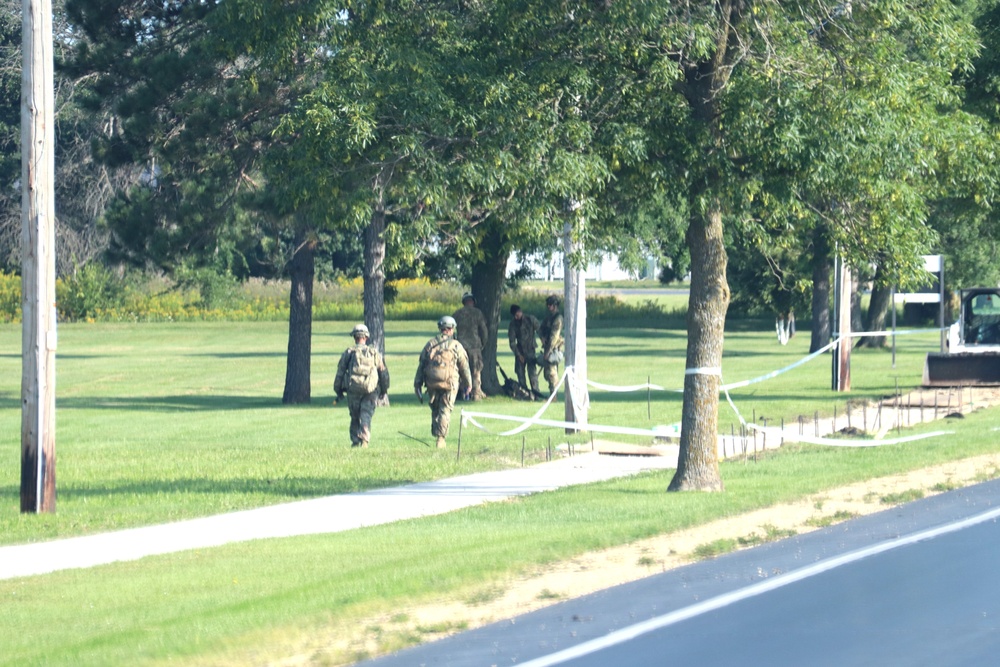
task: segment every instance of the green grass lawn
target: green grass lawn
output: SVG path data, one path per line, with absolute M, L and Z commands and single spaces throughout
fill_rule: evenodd
M 291 500 L 430 479 L 520 464 L 521 438 L 501 438 L 470 428 L 463 433 L 461 460 L 455 458 L 459 421 L 454 419 L 449 450 L 433 451 L 413 438 L 429 441 L 429 410 L 410 393 L 418 352 L 435 327 L 429 322 L 389 322 L 386 359 L 392 376 L 391 407 L 378 409 L 373 426 L 373 446 L 364 452 L 349 449 L 347 409 L 332 406 L 332 382 L 338 356 L 350 342 L 347 323 L 316 323 L 313 346 L 313 403 L 302 406 L 281 405 L 287 327 L 277 323 L 111 324 L 69 325 L 61 327 L 57 365 L 57 513 L 37 516 L 19 514 L 20 329 L 12 324 L 0 328 L 0 430 L 9 435 L 2 468 L 11 472 L 0 484 L 0 543 L 16 543 L 173 520 Z M 772 380 L 734 391 L 732 397 L 745 418 L 794 419 L 797 415 L 830 414 L 850 398 L 885 396 L 919 381 L 923 352 L 933 344 L 934 334 L 900 338 L 896 370 L 887 351 L 855 353 L 853 393 L 837 395 L 829 390 L 829 356 L 824 356 Z M 595 329 L 587 340 L 590 379 L 613 385 L 633 385 L 649 380 L 670 390 L 682 387 L 685 337 L 679 330 Z M 728 333 L 724 369 L 726 383 L 753 378 L 795 362 L 807 353 L 808 337 L 801 335 L 782 348 L 770 331 L 733 331 Z M 635 394 L 593 391 L 590 423 L 634 426 L 670 424 L 680 421 L 681 394 L 669 391 Z M 540 460 L 550 440 L 565 441 L 560 429 L 531 429 L 524 434 L 527 462 Z M 538 404 L 495 399 L 473 406 L 477 410 L 530 416 Z M 720 406 L 720 430 L 728 433 L 739 421 L 725 402 Z M 501 361 L 512 374 L 510 351 L 502 350 Z M 486 422 L 498 432 L 512 427 L 509 422 Z M 562 408 L 556 404 L 547 416 L 561 418 Z M 641 443 L 649 439 L 626 437 L 626 441 Z
M 262 541 L 0 582 L 0 664 L 104 665 L 215 660 L 204 656 L 266 656 L 299 634 L 349 621 L 352 617 L 431 598 L 480 595 L 494 580 L 569 556 L 765 506 L 854 481 L 996 450 L 994 438 L 1000 417 L 989 410 L 949 424 L 958 434 L 900 446 L 858 450 L 795 446 L 751 464 L 723 462 L 724 494 L 666 494 L 669 472 L 570 489 L 414 521 L 332 535 Z M 8 435 L 0 487 L 0 542 L 10 544 L 154 523 L 298 499 L 520 465 L 521 437 L 503 438 L 466 427 L 462 435 L 462 458 L 456 461 L 457 418 L 446 450 L 431 449 L 407 436 L 429 440 L 429 412 L 410 392 L 417 353 L 435 329 L 431 322 L 389 322 L 387 336 L 392 406 L 376 411 L 371 449 L 349 449 L 347 409 L 331 406 L 335 361 L 349 342 L 350 322 L 314 325 L 312 405 L 281 406 L 287 326 L 267 323 L 72 325 L 60 328 L 57 401 L 58 506 L 55 515 L 22 515 L 18 512 L 20 328 L 0 326 L 0 430 Z M 852 362 L 853 392 L 831 393 L 828 354 L 780 376 L 733 392 L 732 398 L 744 416 L 786 420 L 843 410 L 845 401 L 889 395 L 919 382 L 924 353 L 938 345 L 936 332 L 899 338 L 895 369 L 888 351 L 856 351 Z M 684 331 L 631 328 L 627 330 L 595 329 L 588 338 L 589 377 L 605 384 L 628 385 L 651 381 L 673 390 L 684 380 Z M 728 383 L 758 377 L 803 358 L 810 342 L 804 332 L 782 347 L 769 329 L 734 322 L 727 334 L 723 379 Z M 669 391 L 626 394 L 593 391 L 590 423 L 637 426 L 675 423 L 680 419 L 681 395 Z M 523 434 L 529 462 L 543 459 L 546 443 L 566 441 L 560 430 L 535 428 Z M 475 410 L 529 415 L 538 405 L 495 398 L 475 405 Z M 724 402 L 720 407 L 720 430 L 726 433 L 737 418 Z M 504 348 L 500 360 L 511 373 L 511 355 Z M 561 403 L 547 416 L 562 417 Z

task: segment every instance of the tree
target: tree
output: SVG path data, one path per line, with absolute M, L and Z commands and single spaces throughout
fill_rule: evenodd
M 78 33 L 71 70 L 77 74 L 94 74 L 93 90 L 83 101 L 95 113 L 107 114 L 111 131 L 97 142 L 95 156 L 108 166 L 132 165 L 143 170 L 142 182 L 120 193 L 105 218 L 112 233 L 111 258 L 173 271 L 181 265 L 200 264 L 227 272 L 246 268 L 247 239 L 273 238 L 272 250 L 291 246 L 285 260 L 291 280 L 289 344 L 283 402 L 310 401 L 309 336 L 311 329 L 311 291 L 319 233 L 325 219 L 310 219 L 317 210 L 295 211 L 264 176 L 264 157 L 274 149 L 276 126 L 307 81 L 303 79 L 301 62 L 311 54 L 278 49 L 275 45 L 296 43 L 291 37 L 302 32 L 305 6 L 281 7 L 252 3 L 180 2 L 157 5 L 138 1 L 71 0 L 66 7 Z M 290 244 L 278 242 L 279 235 L 289 238 Z
M 63 67 L 63 60 L 72 47 L 74 36 L 68 25 L 62 2 L 53 2 L 53 44 L 55 64 L 56 178 L 56 240 L 57 274 L 66 275 L 99 256 L 107 246 L 107 233 L 99 226 L 98 221 L 115 190 L 136 179 L 138 175 L 135 171 L 109 169 L 91 159 L 89 148 L 92 137 L 101 134 L 105 119 L 85 113 L 77 100 L 85 94 L 90 81 L 75 77 Z M 3 149 L 0 163 L 0 268 L 16 272 L 20 264 L 20 215 L 21 207 L 20 170 L 21 25 L 22 2 L 8 0 L 0 4 L 0 145 Z

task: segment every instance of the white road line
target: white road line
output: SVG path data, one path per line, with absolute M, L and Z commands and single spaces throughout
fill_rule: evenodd
M 875 545 L 825 560 L 698 603 L 612 632 L 602 637 L 587 641 L 572 647 L 522 663 L 518 663 L 520 667 L 551 667 L 631 640 L 637 637 L 743 600 L 751 598 L 874 555 L 964 529 L 1000 517 L 1000 507 L 978 515 Z

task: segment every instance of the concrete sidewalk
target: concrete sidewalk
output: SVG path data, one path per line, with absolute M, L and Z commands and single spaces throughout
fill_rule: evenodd
M 530 467 L 477 474 L 358 493 L 325 497 L 164 524 L 38 543 L 0 547 L 0 579 L 37 575 L 66 569 L 81 568 L 157 555 L 251 540 L 337 532 L 443 513 L 484 503 L 635 474 L 645 470 L 676 468 L 676 448 L 668 448 L 664 456 L 611 456 L 588 452 Z

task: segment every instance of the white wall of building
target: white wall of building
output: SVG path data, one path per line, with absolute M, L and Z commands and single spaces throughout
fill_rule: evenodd
M 554 253 L 550 259 L 543 256 L 531 256 L 524 258 L 513 256 L 508 264 L 508 274 L 514 273 L 523 266 L 528 266 L 533 270 L 535 279 L 559 281 L 563 280 L 563 257 L 561 253 Z M 622 268 L 619 264 L 616 255 L 602 256 L 599 261 L 592 262 L 585 273 L 585 279 L 589 281 L 607 281 L 638 280 L 639 276 Z M 648 272 L 651 277 L 658 275 L 659 268 L 654 258 L 648 258 Z

